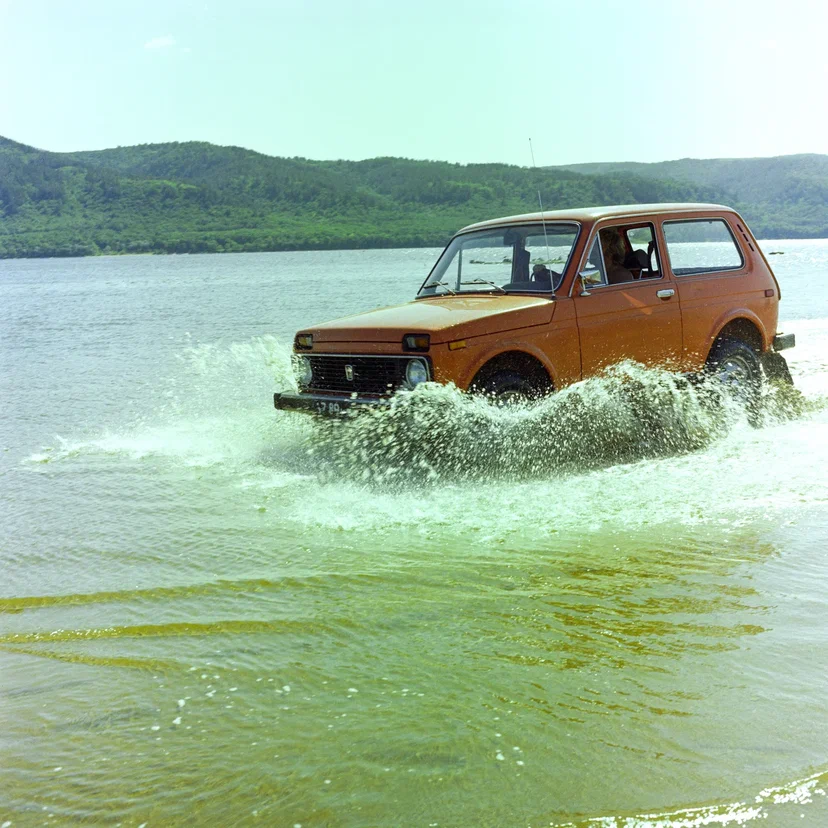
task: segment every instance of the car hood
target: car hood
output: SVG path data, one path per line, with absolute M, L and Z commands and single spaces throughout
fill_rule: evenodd
M 546 297 L 495 294 L 493 295 L 449 296 L 416 300 L 403 305 L 383 308 L 359 314 L 303 329 L 314 336 L 314 343 L 348 342 L 399 343 L 403 335 L 410 333 L 428 333 L 433 344 L 479 335 L 504 332 L 530 326 L 549 324 L 554 312 L 555 302 Z

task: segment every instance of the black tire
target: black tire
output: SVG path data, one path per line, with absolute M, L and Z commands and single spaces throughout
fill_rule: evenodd
M 758 425 L 761 401 L 762 373 L 760 360 L 754 349 L 744 341 L 734 338 L 718 339 L 707 360 L 705 372 L 708 376 L 719 380 L 727 392 L 732 394 L 737 401 L 744 406 L 750 423 L 754 425 Z
M 471 389 L 472 393 L 483 395 L 499 405 L 506 405 L 514 403 L 522 403 L 539 399 L 545 394 L 530 379 L 517 371 L 505 369 L 497 371 L 475 383 Z

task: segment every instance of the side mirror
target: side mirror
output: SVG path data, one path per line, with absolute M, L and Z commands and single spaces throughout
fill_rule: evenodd
M 591 295 L 588 289 L 588 283 L 596 284 L 601 282 L 601 274 L 599 270 L 589 268 L 581 271 L 579 274 L 582 289 L 580 295 L 583 296 L 587 296 Z

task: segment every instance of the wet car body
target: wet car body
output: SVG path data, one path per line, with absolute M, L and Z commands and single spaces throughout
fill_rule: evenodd
M 362 313 L 299 331 L 294 342 L 299 393 L 276 393 L 275 407 L 336 415 L 353 406 L 386 404 L 397 391 L 428 381 L 454 384 L 461 389 L 503 398 L 540 396 L 594 375 L 623 359 L 688 374 L 721 367 L 749 374 L 788 375 L 780 350 L 794 345 L 792 336 L 780 336 L 777 329 L 780 288 L 768 263 L 743 219 L 729 207 L 711 204 L 657 204 L 554 211 L 495 219 L 463 228 L 451 241 L 411 303 Z

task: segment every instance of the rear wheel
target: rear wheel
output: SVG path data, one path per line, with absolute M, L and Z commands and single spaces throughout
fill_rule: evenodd
M 745 408 L 749 422 L 754 425 L 758 423 L 762 377 L 760 360 L 753 348 L 742 340 L 732 338 L 717 340 L 708 358 L 705 371 L 707 375 L 718 380 L 729 395 Z

